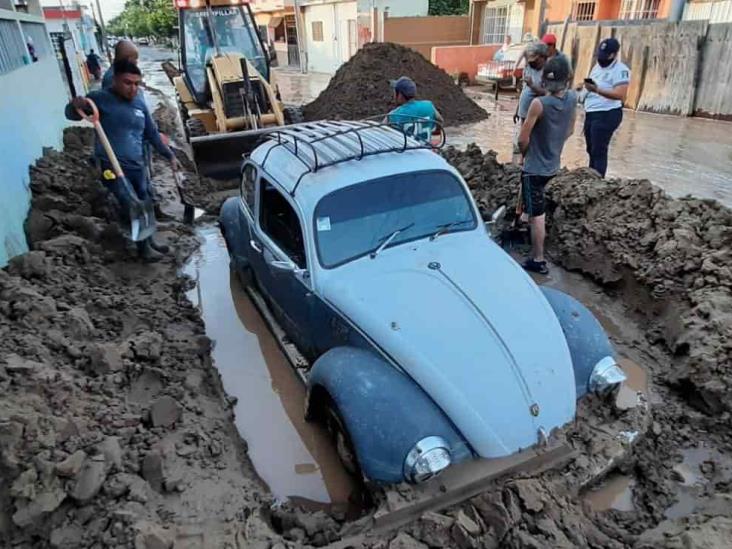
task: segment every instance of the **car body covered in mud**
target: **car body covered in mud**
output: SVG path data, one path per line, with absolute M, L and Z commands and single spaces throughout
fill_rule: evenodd
M 243 165 L 240 196 L 227 199 L 219 217 L 233 266 L 244 282 L 263 296 L 275 319 L 308 362 L 308 416 L 325 422 L 334 435 L 339 453 L 346 466 L 374 482 L 422 482 L 454 463 L 470 459 L 506 456 L 547 441 L 554 431 L 575 419 L 577 399 L 593 390 L 603 390 L 623 381 L 608 338 L 592 313 L 568 295 L 537 285 L 493 239 L 462 177 L 441 157 L 393 128 L 377 124 L 334 122 L 293 126 L 258 147 Z

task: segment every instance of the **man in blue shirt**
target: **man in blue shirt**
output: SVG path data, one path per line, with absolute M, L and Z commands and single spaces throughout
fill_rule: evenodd
M 114 62 L 121 61 L 128 61 L 135 65 L 138 65 L 139 55 L 138 49 L 132 41 L 124 39 L 117 42 L 114 49 Z M 105 89 L 111 89 L 113 84 L 114 70 L 114 63 L 105 73 L 102 79 L 102 87 Z M 138 92 L 142 95 L 142 89 Z
M 436 121 L 442 124 L 443 118 L 430 100 L 416 100 L 417 90 L 416 85 L 413 80 L 403 75 L 398 79 L 390 82 L 394 92 L 394 98 L 398 107 L 390 112 L 386 119 L 388 123 L 399 127 L 408 135 L 424 143 L 429 143 Z
M 138 198 L 143 201 L 151 197 L 151 190 L 145 167 L 144 143 L 148 142 L 177 169 L 177 162 L 174 154 L 168 146 L 164 144 L 144 101 L 138 91 L 141 80 L 141 73 L 138 67 L 129 61 L 123 60 L 114 62 L 113 68 L 114 74 L 111 89 L 103 89 L 90 92 L 87 97 L 95 103 L 99 111 L 101 124 L 125 174 Z M 166 246 L 155 243 L 153 238 L 138 243 L 138 250 L 142 258 L 148 261 L 155 261 L 161 258 L 160 254 L 168 251 Z M 84 97 L 76 97 L 66 107 L 66 117 L 71 120 L 81 120 L 77 109 L 88 112 L 89 107 Z M 111 169 L 111 165 L 101 144 L 97 140 L 94 153 L 102 169 L 102 173 L 106 170 Z M 121 204 L 126 203 L 126 197 L 116 181 L 107 182 L 103 178 L 103 183 L 117 198 Z

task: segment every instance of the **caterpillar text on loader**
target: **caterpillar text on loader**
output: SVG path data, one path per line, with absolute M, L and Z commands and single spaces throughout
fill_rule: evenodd
M 251 151 L 271 128 L 298 121 L 298 110 L 283 108 L 276 86 L 270 80 L 270 60 L 257 29 L 248 0 L 174 0 L 179 16 L 180 58 L 181 74 L 173 79 L 179 100 L 179 106 L 199 174 L 208 177 L 226 179 L 238 177 L 243 154 Z

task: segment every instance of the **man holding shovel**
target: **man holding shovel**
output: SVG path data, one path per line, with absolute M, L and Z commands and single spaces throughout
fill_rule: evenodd
M 158 152 L 172 163 L 174 171 L 177 167 L 175 155 L 163 141 L 142 97 L 137 93 L 142 78 L 139 68 L 128 60 L 118 60 L 113 65 L 113 83 L 111 89 L 103 89 L 90 92 L 87 97 L 94 102 L 99 112 L 99 121 L 118 163 L 106 153 L 101 139 L 96 139 L 95 156 L 101 167 L 103 183 L 115 196 L 122 207 L 123 213 L 130 211 L 130 206 L 151 200 L 151 190 L 145 167 L 144 142 L 148 140 Z M 157 244 L 151 236 L 137 242 L 139 256 L 146 261 L 159 261 L 168 250 L 168 246 Z M 66 117 L 71 120 L 82 120 L 79 110 L 89 114 L 91 105 L 85 97 L 76 97 L 66 107 Z M 131 188 L 131 193 L 120 176 L 118 168 L 122 171 Z

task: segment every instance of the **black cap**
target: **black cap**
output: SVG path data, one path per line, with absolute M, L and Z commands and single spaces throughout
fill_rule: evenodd
M 391 80 L 390 83 L 391 87 L 397 92 L 402 94 L 405 98 L 410 99 L 415 97 L 417 92 L 416 84 L 414 82 L 410 77 L 403 76 L 396 80 Z
M 612 54 L 616 54 L 620 49 L 620 43 L 614 38 L 608 38 L 601 41 L 598 48 L 597 56 L 599 60 L 607 60 Z

